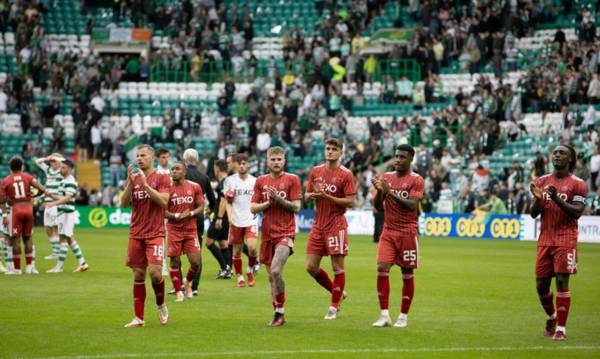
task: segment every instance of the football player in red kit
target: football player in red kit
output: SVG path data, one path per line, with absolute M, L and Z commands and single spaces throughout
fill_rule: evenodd
M 534 199 L 529 213 L 535 218 L 541 214 L 541 229 L 537 245 L 536 274 L 536 285 L 541 304 L 548 316 L 545 329 L 544 335 L 560 341 L 566 339 L 566 325 L 570 304 L 569 277 L 577 272 L 577 258 L 578 218 L 583 214 L 588 187 L 585 182 L 572 174 L 577 158 L 575 149 L 570 146 L 558 145 L 552 152 L 552 162 L 554 169 L 552 173 L 538 178 L 530 184 L 530 189 Z M 555 277 L 557 290 L 555 308 L 553 298 L 553 294 L 550 288 L 553 276 Z
M 377 288 L 381 313 L 380 318 L 372 325 L 376 327 L 392 326 L 391 320 L 388 308 L 390 287 L 389 280 L 389 270 L 395 264 L 401 268 L 403 284 L 402 293 L 401 312 L 393 327 L 402 328 L 407 327 L 408 313 L 414 294 L 414 271 L 418 266 L 418 213 L 419 203 L 424 193 L 424 182 L 423 178 L 410 170 L 415 151 L 410 145 L 401 145 L 396 148 L 394 166 L 396 171 L 384 173 L 382 176 L 374 178 L 372 182 L 377 191 L 374 200 L 376 208 L 384 211 L 384 225 L 378 245 L 377 266 L 378 273 L 377 280 Z
M 251 201 L 251 211 L 254 215 L 262 211 L 262 220 L 260 254 L 260 262 L 267 267 L 272 296 L 272 303 L 275 311 L 273 320 L 268 324 L 273 327 L 283 326 L 284 321 L 285 285 L 282 274 L 286 262 L 292 251 L 295 235 L 296 225 L 294 213 L 298 212 L 301 207 L 301 186 L 298 176 L 284 172 L 285 160 L 285 153 L 282 147 L 270 147 L 267 152 L 267 166 L 269 170 L 269 174 L 258 177 L 255 184 Z
M 126 186 L 121 198 L 121 207 L 132 206 L 132 213 L 126 265 L 132 268 L 134 280 L 133 290 L 135 318 L 129 323 L 124 326 L 128 328 L 140 327 L 144 325 L 144 305 L 146 294 L 145 278 L 147 271 L 150 275 L 158 309 L 159 322 L 164 325 L 168 322 L 168 310 L 164 300 L 164 281 L 162 276 L 163 248 L 163 242 L 165 235 L 164 213 L 169 201 L 170 181 L 168 174 L 160 173 L 154 169 L 154 149 L 149 145 L 141 145 L 136 148 L 136 162 L 139 168 L 136 174 L 132 165 L 128 166 Z
M 307 253 L 306 268 L 309 274 L 323 287 L 331 294 L 331 303 L 325 316 L 326 320 L 336 319 L 341 299 L 344 295 L 345 280 L 344 259 L 348 252 L 348 240 L 347 225 L 345 214 L 347 208 L 351 208 L 354 202 L 355 193 L 354 176 L 350 170 L 341 165 L 340 160 L 343 153 L 343 145 L 341 141 L 334 139 L 328 139 L 325 143 L 325 163 L 314 167 L 310 172 L 305 196 L 306 202 L 316 201 L 316 214 L 307 244 Z M 330 256 L 334 277 L 332 282 L 326 271 L 319 266 L 323 256 Z
M 2 212 L 3 225 L 8 229 L 9 245 L 12 249 L 13 261 L 13 268 L 6 274 L 21 274 L 21 249 L 18 238 L 22 238 L 25 246 L 26 264 L 26 274 L 38 274 L 33 263 L 34 257 L 34 251 L 33 242 L 31 238 L 33 223 L 32 187 L 37 189 L 40 194 L 44 194 L 56 199 L 56 195 L 51 195 L 34 177 L 27 173 L 23 172 L 24 163 L 22 158 L 18 157 L 12 157 L 9 162 L 9 166 L 11 173 L 3 179 L 0 185 L 0 203 L 3 207 Z M 7 205 L 11 206 L 10 212 Z
M 180 255 L 186 254 L 190 263 L 190 267 L 187 273 L 185 284 L 187 298 L 191 299 L 193 295 L 191 284 L 200 267 L 200 248 L 195 217 L 203 211 L 203 193 L 201 187 L 197 183 L 186 180 L 186 166 L 181 162 L 175 162 L 171 168 L 172 182 L 168 207 L 166 212 L 168 237 L 167 246 L 167 254 L 170 258 L 170 274 L 177 296 L 175 301 L 181 303 L 184 299 L 180 270 L 181 266 Z

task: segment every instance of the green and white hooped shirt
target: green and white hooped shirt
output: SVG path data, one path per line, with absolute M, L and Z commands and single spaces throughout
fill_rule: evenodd
M 75 201 L 77 194 L 78 185 L 75 179 L 72 175 L 67 176 L 69 177 L 65 177 L 60 183 L 58 196 L 64 197 L 70 193 L 73 197 L 67 202 L 58 206 L 58 214 L 65 213 L 71 213 L 75 211 Z

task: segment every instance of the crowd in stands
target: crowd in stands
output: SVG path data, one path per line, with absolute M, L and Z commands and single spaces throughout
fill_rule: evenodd
M 517 162 L 503 173 L 492 173 L 487 158 L 504 142 L 517 140 L 529 131 L 521 121 L 525 112 L 564 112 L 561 140 L 568 142 L 581 135 L 596 154 L 582 158 L 577 171 L 595 191 L 599 184 L 598 129 L 593 105 L 600 104 L 598 40 L 592 14 L 596 9 L 581 8 L 577 42 L 566 41 L 562 30 L 540 52 L 540 65 L 526 70 L 516 85 L 504 84 L 500 78 L 518 69 L 519 50 L 515 44 L 518 38 L 532 34 L 536 24 L 550 22 L 559 15 L 550 2 L 529 1 L 458 1 L 426 1 L 412 0 L 404 2 L 416 25 L 413 39 L 382 56 L 363 55 L 365 40 L 362 35 L 371 20 L 381 12 L 386 1 L 351 0 L 343 12 L 333 1 L 315 1 L 320 13 L 327 13 L 313 35 L 300 28 L 282 30 L 282 56 L 286 71 L 279 73 L 276 58 L 268 58 L 264 74 L 253 51 L 255 16 L 248 6 L 227 8 L 222 2 L 185 0 L 174 6 L 149 6 L 147 1 L 114 1 L 115 23 L 127 16 L 134 24 L 163 31 L 169 38 L 169 46 L 153 50 L 148 58 L 122 55 L 96 55 L 92 52 L 73 53 L 62 47 L 50 53 L 41 24 L 44 3 L 9 1 L 0 18 L 0 29 L 10 24 L 16 33 L 15 47 L 20 71 L 8 75 L 0 90 L 0 112 L 20 113 L 23 133 L 42 133 L 42 128 L 54 128 L 50 151 L 64 151 L 65 132 L 56 120 L 64 95 L 72 96 L 72 116 L 75 126 L 76 160 L 97 159 L 112 169 L 113 185 L 99 191 L 80 190 L 79 203 L 112 205 L 119 190 L 121 168 L 128 163 L 123 143 L 133 132 L 132 127 L 107 123 L 110 115 L 120 115 L 117 89 L 121 82 L 149 81 L 153 65 L 163 71 L 186 71 L 194 81 L 202 81 L 215 62 L 225 63 L 222 79 L 226 86 L 214 105 L 208 111 L 195 111 L 182 105 L 166 110 L 161 119 L 164 130 L 155 133 L 147 129 L 140 140 L 152 143 L 177 142 L 177 157 L 200 135 L 218 140 L 215 153 L 205 153 L 205 170 L 211 173 L 211 161 L 237 151 L 249 153 L 258 173 L 264 171 L 263 155 L 270 145 L 285 145 L 295 157 L 317 156 L 314 139 L 332 136 L 347 140 L 344 164 L 356 173 L 358 191 L 356 207 L 370 208 L 370 179 L 387 168 L 395 145 L 408 142 L 418 147 L 414 169 L 426 178 L 427 199 L 422 208 L 430 211 L 437 202 L 458 196 L 457 205 L 461 211 L 472 211 L 499 197 L 509 213 L 522 213 L 528 209 L 528 180 L 548 171 L 549 157 L 545 150 L 532 166 Z M 396 116 L 388 127 L 371 118 L 364 138 L 352 138 L 347 134 L 352 106 L 366 103 L 366 87 L 374 81 L 382 82 L 378 102 L 413 104 L 414 116 Z M 451 95 L 444 92 L 441 72 L 458 61 L 465 72 L 478 73 L 491 66 L 492 73 L 483 74 L 472 91 Z M 414 59 L 420 66 L 419 83 L 406 77 L 378 76 L 393 67 L 395 59 Z M 23 154 L 29 159 L 42 154 L 40 139 L 23 147 Z M 427 103 L 443 103 L 445 108 L 425 118 L 417 112 Z M 250 94 L 241 98 L 234 96 L 240 81 L 252 83 Z M 41 109 L 34 100 L 34 87 L 49 100 Z M 586 112 L 571 110 L 571 105 L 588 105 Z M 352 96 L 344 95 L 344 85 L 355 90 Z M 509 123 L 505 132 L 500 129 L 503 122 Z M 146 116 L 141 108 L 137 116 Z M 400 16 L 396 25 L 403 26 Z M 564 8 L 572 2 L 563 1 Z

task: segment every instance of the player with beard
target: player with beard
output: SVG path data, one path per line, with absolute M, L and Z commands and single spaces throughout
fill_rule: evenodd
M 295 175 L 284 172 L 285 160 L 285 153 L 282 147 L 272 147 L 267 150 L 267 165 L 269 173 L 256 179 L 251 202 L 251 211 L 254 215 L 262 212 L 262 235 L 260 249 L 260 260 L 267 268 L 271 290 L 274 313 L 274 317 L 268 325 L 272 327 L 278 327 L 285 324 L 284 314 L 285 292 L 285 284 L 283 278 L 283 270 L 288 258 L 293 252 L 293 244 L 295 236 L 296 224 L 294 214 L 301 209 L 301 187 L 299 178 Z

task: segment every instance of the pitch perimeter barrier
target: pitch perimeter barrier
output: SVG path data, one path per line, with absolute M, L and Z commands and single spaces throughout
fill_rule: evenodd
M 519 240 L 537 240 L 540 232 L 540 218 L 534 219 L 527 215 L 495 215 L 481 212 L 475 215 L 471 214 L 441 214 L 429 213 L 421 214 L 419 218 L 419 230 L 421 236 L 440 238 L 456 238 Z M 116 208 L 77 206 L 76 226 L 84 228 L 128 228 L 131 221 L 131 208 Z M 373 235 L 374 219 L 371 211 L 347 211 L 348 233 L 352 235 Z M 594 243 L 600 243 L 600 216 L 582 216 L 579 220 L 579 242 Z M 314 210 L 301 210 L 296 216 L 297 232 L 310 232 L 314 218 Z M 208 228 L 207 222 L 204 228 Z
M 482 213 L 476 215 L 468 214 L 432 214 L 429 213 L 420 215 L 419 222 L 419 228 L 421 236 L 436 237 L 453 237 L 483 239 L 501 239 L 518 240 L 522 238 L 524 229 L 523 216 L 517 215 L 497 215 Z

